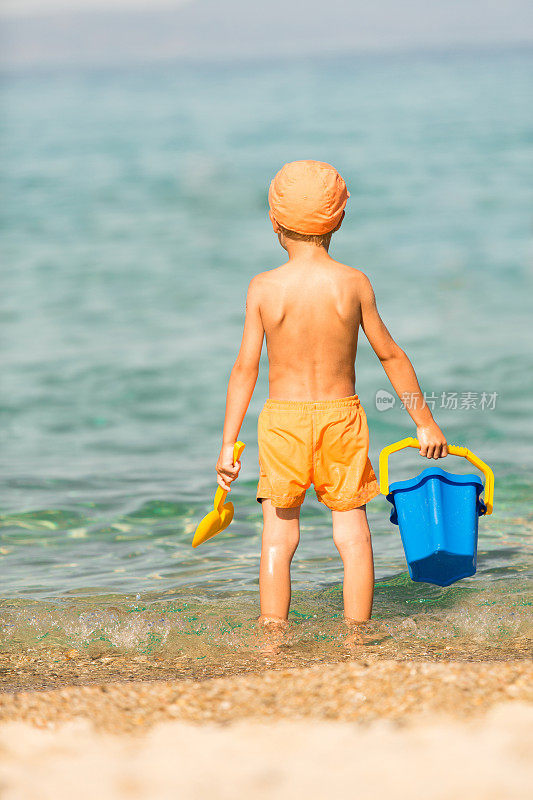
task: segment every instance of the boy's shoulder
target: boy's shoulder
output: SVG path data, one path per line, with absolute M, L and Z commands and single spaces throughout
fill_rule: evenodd
M 286 264 L 258 273 L 250 281 L 247 293 L 248 300 L 255 300 L 259 302 L 262 298 L 267 299 L 270 292 L 279 290 L 282 284 L 292 280 L 286 269 Z M 335 271 L 340 282 L 348 289 L 352 289 L 355 295 L 363 296 L 372 293 L 372 286 L 368 277 L 362 270 L 331 259 L 331 263 L 327 268 Z
M 351 279 L 354 281 L 363 283 L 369 281 L 368 277 L 363 271 L 356 267 L 339 262 L 332 259 L 332 263 L 338 268 L 340 269 L 347 279 Z
M 265 285 L 272 270 L 258 273 L 252 277 L 249 283 L 247 293 L 249 298 L 252 296 L 257 296 L 257 295 Z
M 278 286 L 283 279 L 283 264 L 282 266 L 274 268 L 258 273 L 250 279 L 248 290 L 248 297 L 253 296 L 259 296 L 260 293 L 271 288 Z
M 342 271 L 342 279 L 347 281 L 357 296 L 361 299 L 365 298 L 369 295 L 373 294 L 373 290 L 371 282 L 367 274 L 358 268 L 350 266 L 340 262 L 334 262 Z
M 286 268 L 288 264 L 281 265 L 259 273 L 252 277 L 249 287 L 259 287 L 274 281 L 283 280 L 288 274 Z M 331 259 L 328 268 L 335 269 L 345 277 L 361 283 L 370 283 L 368 276 L 361 269 Z

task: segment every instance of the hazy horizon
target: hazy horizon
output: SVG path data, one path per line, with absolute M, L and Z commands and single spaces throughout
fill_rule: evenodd
M 288 3 L 281 0 L 271 0 L 267 6 L 252 6 L 244 0 L 159 0 L 148 7 L 146 0 L 109 0 L 103 8 L 102 0 L 73 0 L 68 6 L 61 0 L 11 0 L 0 7 L 0 26 L 2 42 L 1 65 L 6 66 L 79 64 L 98 65 L 164 60 L 177 57 L 200 59 L 257 57 L 262 58 L 346 52 L 525 46 L 533 43 L 533 6 L 525 0 L 511 0 L 504 6 L 487 5 L 480 0 L 434 4 L 429 11 L 423 0 L 408 0 L 400 6 L 392 0 L 378 0 L 371 6 L 358 2 L 348 4 L 343 0 L 331 0 L 326 7 L 317 0 Z

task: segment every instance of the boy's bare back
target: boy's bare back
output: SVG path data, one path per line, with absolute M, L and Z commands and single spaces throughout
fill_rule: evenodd
M 436 459 L 447 455 L 446 440 L 425 402 L 413 367 L 404 351 L 393 339 L 378 312 L 371 283 L 364 273 L 332 259 L 328 253 L 331 237 L 341 227 L 349 194 L 343 179 L 331 165 L 316 160 L 287 163 L 272 181 L 269 192 L 270 219 L 281 246 L 288 252 L 289 260 L 281 266 L 255 276 L 248 287 L 244 328 L 241 344 L 228 384 L 222 448 L 217 463 L 218 483 L 222 489 L 229 490 L 231 481 L 237 477 L 240 465 L 233 465 L 233 450 L 257 380 L 263 341 L 266 335 L 269 364 L 269 397 L 271 401 L 328 402 L 336 404 L 355 401 L 355 366 L 359 329 L 363 329 L 386 374 L 416 426 L 421 455 Z
M 319 257 L 286 263 L 282 266 L 257 276 L 257 301 L 266 339 L 269 364 L 269 396 L 274 399 L 317 400 L 338 398 L 355 394 L 355 361 L 361 313 L 360 297 L 362 273 L 330 258 Z

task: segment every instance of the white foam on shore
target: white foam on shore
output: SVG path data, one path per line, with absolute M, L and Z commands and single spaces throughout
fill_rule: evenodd
M 178 722 L 160 724 L 142 736 L 100 734 L 81 718 L 54 729 L 42 730 L 17 722 L 0 725 L 0 782 L 2 800 L 93 800 L 175 800 L 197 800 L 205 798 L 212 800 L 292 800 L 301 796 L 309 800 L 343 796 L 372 800 L 389 797 L 401 800 L 422 796 L 427 800 L 444 800 L 462 796 L 472 800 L 529 800 L 533 783 L 533 705 L 506 702 L 476 721 L 461 722 L 440 718 L 422 719 L 401 727 L 382 720 L 367 727 L 355 724 L 305 720 L 267 722 L 245 721 L 226 726 L 194 725 Z

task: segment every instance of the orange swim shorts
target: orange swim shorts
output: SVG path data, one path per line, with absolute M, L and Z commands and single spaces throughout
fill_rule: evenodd
M 287 508 L 301 505 L 308 487 L 313 483 L 318 500 L 333 510 L 344 511 L 360 507 L 379 494 L 377 479 L 369 459 L 369 434 L 366 416 L 357 395 L 333 400 L 315 401 L 267 400 L 258 418 L 258 436 L 260 475 L 256 494 L 257 500 L 270 499 L 276 507 Z

